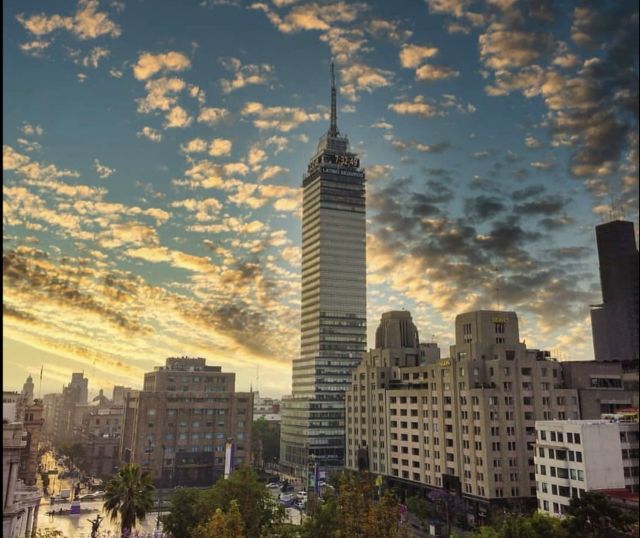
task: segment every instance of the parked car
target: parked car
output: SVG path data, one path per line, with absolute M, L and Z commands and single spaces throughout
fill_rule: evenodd
M 279 484 L 275 483 L 270 483 L 266 484 L 266 487 L 270 489 L 278 489 L 280 488 Z

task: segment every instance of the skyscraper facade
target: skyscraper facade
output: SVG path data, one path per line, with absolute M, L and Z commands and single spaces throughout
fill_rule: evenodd
M 325 470 L 344 466 L 344 393 L 350 384 L 352 370 L 357 366 L 366 348 L 366 263 L 365 174 L 355 153 L 351 152 L 347 136 L 340 134 L 337 127 L 335 80 L 332 67 L 330 128 L 322 137 L 303 177 L 302 272 L 301 355 L 294 359 L 292 397 L 283 401 L 280 463 L 297 474 L 314 458 Z
M 596 227 L 596 233 L 603 304 L 592 307 L 591 316 L 595 356 L 596 360 L 610 360 L 637 361 L 639 356 L 639 337 L 638 333 L 639 315 L 639 287 L 638 276 L 639 260 L 633 222 L 617 220 Z

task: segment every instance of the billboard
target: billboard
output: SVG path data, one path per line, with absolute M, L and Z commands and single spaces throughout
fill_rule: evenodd
M 232 440 L 233 439 L 228 439 L 225 445 L 225 459 L 224 476 L 225 480 L 234 470 L 235 466 L 235 445 Z

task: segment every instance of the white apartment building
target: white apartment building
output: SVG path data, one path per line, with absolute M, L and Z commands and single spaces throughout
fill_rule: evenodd
M 518 319 L 514 312 L 480 311 L 456 316 L 456 345 L 451 347 L 450 358 L 422 362 L 417 333 L 408 311 L 384 313 L 376 337 L 376 347 L 366 355 L 352 377 L 352 388 L 347 393 L 347 468 L 358 469 L 366 461 L 370 472 L 386 476 L 408 489 L 419 490 L 443 488 L 458 492 L 468 501 L 470 522 L 486 521 L 492 504 L 517 507 L 535 504 L 536 490 L 534 468 L 535 419 L 579 419 L 577 392 L 563 387 L 560 365 L 545 352 L 529 349 L 519 340 Z
M 602 420 L 592 420 L 536 421 L 535 469 L 538 506 L 540 510 L 552 516 L 561 517 L 565 512 L 573 497 L 580 497 L 584 492 L 593 490 L 628 489 L 637 492 L 638 482 L 638 421 L 621 422 L 610 418 Z M 635 484 L 631 472 L 626 469 L 635 469 Z M 629 457 L 635 454 L 635 460 Z M 626 464 L 623 464 L 623 453 Z

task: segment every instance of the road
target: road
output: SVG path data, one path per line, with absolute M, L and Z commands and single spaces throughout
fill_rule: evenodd
M 104 518 L 100 526 L 101 533 L 106 533 L 106 531 L 119 532 L 119 521 L 112 522 L 107 514 L 101 510 L 103 501 L 97 500 L 95 501 L 85 501 L 81 502 L 82 513 L 76 516 L 64 515 L 49 516 L 47 513 L 51 507 L 49 504 L 42 504 L 39 511 L 38 518 L 38 529 L 52 528 L 61 531 L 65 538 L 90 538 L 91 532 L 91 523 L 87 520 L 96 518 L 97 513 Z M 152 534 L 156 527 L 156 523 L 157 513 L 152 512 L 141 522 L 136 527 L 137 530 Z M 69 511 L 70 503 L 56 503 L 53 507 L 57 510 L 61 509 Z

